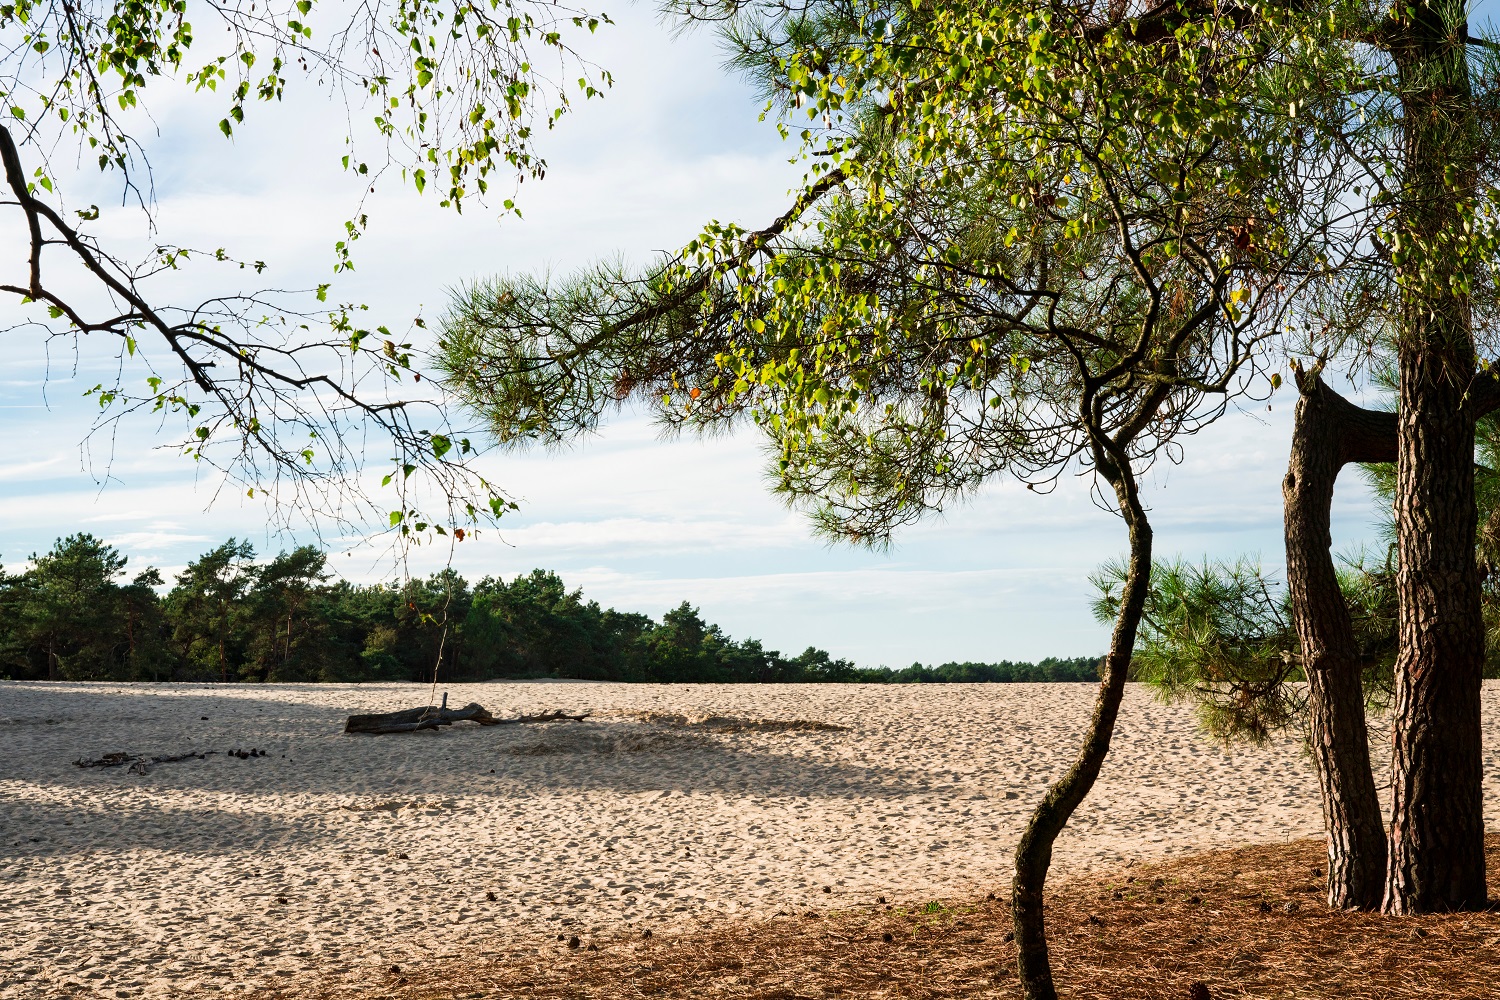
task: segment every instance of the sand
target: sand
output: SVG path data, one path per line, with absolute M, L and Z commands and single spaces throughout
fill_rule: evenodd
M 595 712 L 588 721 L 372 737 L 341 735 L 344 715 L 425 704 L 426 687 L 53 684 L 0 682 L 0 997 L 201 997 L 341 977 L 364 981 L 377 969 L 449 955 L 530 950 L 557 939 L 871 902 L 879 894 L 906 902 L 1004 890 L 1015 840 L 1035 800 L 1071 757 L 1094 694 L 1092 685 L 756 686 L 499 683 L 448 687 L 450 704 L 478 701 L 499 716 L 552 709 Z M 1160 704 L 1133 687 L 1101 780 L 1060 841 L 1054 869 L 1062 875 L 1166 855 L 1319 834 L 1316 780 L 1294 741 L 1223 748 L 1199 734 L 1190 708 Z M 1500 819 L 1500 684 L 1486 686 L 1486 816 Z M 215 751 L 213 756 L 154 765 L 144 775 L 71 763 L 113 752 L 160 755 Z M 222 752 L 253 747 L 269 754 L 241 760 Z

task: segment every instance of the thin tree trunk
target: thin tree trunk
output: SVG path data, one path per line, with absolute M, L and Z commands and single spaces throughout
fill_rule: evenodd
M 1349 403 L 1322 383 L 1317 370 L 1295 373 L 1301 395 L 1297 405 L 1288 471 L 1283 483 L 1287 583 L 1309 689 L 1309 740 L 1320 784 L 1328 855 L 1328 904 L 1337 909 L 1374 910 L 1382 905 L 1387 851 L 1378 795 L 1370 761 L 1361 666 L 1351 620 L 1331 554 L 1330 513 L 1335 481 L 1343 465 L 1351 461 L 1391 461 L 1395 458 L 1396 414 L 1364 410 Z
M 1405 174 L 1398 223 L 1401 313 L 1397 347 L 1400 384 L 1396 512 L 1398 531 L 1398 653 L 1393 738 L 1393 795 L 1385 910 L 1392 913 L 1475 908 L 1486 903 L 1483 837 L 1480 699 L 1484 635 L 1476 559 L 1473 467 L 1474 419 L 1468 397 L 1476 362 L 1467 287 L 1477 277 L 1462 225 L 1476 185 L 1475 157 L 1479 140 L 1463 36 L 1468 15 L 1462 0 L 1431 0 L 1394 14 L 1391 49 L 1402 84 Z
M 1018 972 L 1025 1000 L 1055 1000 L 1056 992 L 1051 972 L 1045 928 L 1044 889 L 1055 840 L 1093 785 L 1108 752 L 1149 587 L 1152 550 L 1152 530 L 1138 495 L 1134 474 L 1125 461 L 1101 456 L 1096 448 L 1099 472 L 1111 483 L 1129 532 L 1128 570 L 1094 708 L 1081 750 L 1070 769 L 1052 786 L 1034 812 L 1017 847 L 1013 885 L 1012 916 L 1018 954 Z

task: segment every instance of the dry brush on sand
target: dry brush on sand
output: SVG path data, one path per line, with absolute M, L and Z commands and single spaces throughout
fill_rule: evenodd
M 1060 991 L 1075 1000 L 1336 997 L 1356 1000 L 1472 1000 L 1492 996 L 1500 974 L 1500 912 L 1443 914 L 1403 918 L 1330 910 L 1321 903 L 1327 877 L 1322 844 L 1312 839 L 1222 851 L 1069 879 L 1048 902 L 1053 951 Z M 526 956 L 492 960 L 455 959 L 418 967 L 374 969 L 364 989 L 342 983 L 267 993 L 266 1000 L 327 1000 L 358 997 L 496 1000 L 678 1000 L 821 1000 L 826 997 L 919 1000 L 1010 996 L 1018 992 L 1008 901 L 992 897 L 967 901 L 892 902 L 850 909 L 810 910 L 763 921 L 726 924 L 696 933 L 621 934 L 586 940 L 574 935 Z M 1500 833 L 1488 836 L 1492 896 L 1500 896 Z

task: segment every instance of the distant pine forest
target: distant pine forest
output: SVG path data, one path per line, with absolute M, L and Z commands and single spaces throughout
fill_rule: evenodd
M 508 582 L 489 576 L 472 585 L 452 570 L 402 584 L 363 586 L 334 578 L 324 553 L 309 545 L 259 561 L 250 543 L 231 539 L 189 565 L 169 588 L 156 568 L 129 575 L 126 557 L 91 534 L 61 538 L 22 574 L 0 573 L 0 678 L 18 680 L 296 682 L 432 681 L 469 682 L 509 678 L 549 678 L 678 683 L 856 682 L 871 683 L 1096 681 L 1098 658 L 1048 659 L 1038 662 L 914 664 L 903 669 L 862 668 L 811 646 L 793 658 L 765 648 L 759 640 L 733 640 L 686 601 L 656 621 L 645 615 L 602 608 L 549 571 L 537 570 Z

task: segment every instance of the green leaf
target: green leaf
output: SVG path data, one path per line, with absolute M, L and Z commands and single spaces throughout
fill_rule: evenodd
M 404 514 L 400 511 L 392 511 L 389 515 L 389 524 L 393 527 L 401 523 L 404 519 Z

